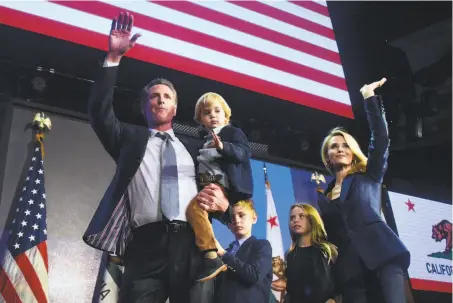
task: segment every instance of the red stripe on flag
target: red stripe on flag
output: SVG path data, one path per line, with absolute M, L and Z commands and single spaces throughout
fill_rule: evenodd
M 435 281 L 410 278 L 411 282 L 412 288 L 420 290 L 433 291 L 439 292 L 452 293 L 452 283 Z
M 317 3 L 313 1 L 288 1 L 290 2 L 301 7 L 308 9 L 312 11 L 323 15 L 330 18 L 330 15 L 327 7 Z
M 135 14 L 135 24 L 141 28 L 180 40 L 195 44 L 253 62 L 267 66 L 296 75 L 303 77 L 341 89 L 347 90 L 345 79 L 321 71 L 270 55 L 266 53 L 258 51 L 221 39 L 163 21 L 152 18 L 146 15 L 139 14 Z M 82 2 L 58 2 L 58 4 L 66 6 L 110 19 L 112 14 L 117 14 L 119 8 L 106 4 L 97 2 L 93 2 L 88 6 Z
M 47 245 L 47 241 L 44 241 L 37 245 L 37 247 L 41 255 L 47 271 L 48 273 L 48 256 Z
M 134 25 L 141 28 L 186 42 L 201 46 L 237 57 L 282 71 L 308 79 L 347 91 L 345 79 L 310 67 L 301 65 L 294 62 L 277 57 L 224 40 L 163 21 L 155 19 L 143 14 L 134 13 Z M 106 18 L 110 18 L 118 13 L 118 7 L 98 2 L 92 2 L 88 5 L 84 2 L 71 2 L 49 1 L 56 4 L 79 10 L 88 13 Z
M 286 35 L 254 24 L 241 19 L 224 14 L 218 12 L 187 1 L 149 1 L 161 6 L 162 6 L 203 19 L 258 37 L 262 38 L 305 53 L 339 64 L 342 64 L 338 53 Z
M 168 53 L 148 47 L 137 45 L 128 54 L 129 57 L 163 66 L 188 73 L 211 79 L 258 92 L 295 103 L 308 106 L 325 111 L 350 118 L 353 118 L 352 109 L 350 105 L 340 103 L 335 101 L 305 93 L 300 91 L 248 76 L 207 64 Z M 47 35 L 103 50 L 107 49 L 108 37 L 104 35 L 29 14 L 1 7 L 0 8 L 0 22 L 13 26 Z
M 27 256 L 23 253 L 15 257 L 16 262 L 27 282 L 35 297 L 38 302 L 42 303 L 47 302 L 46 296 L 43 290 L 41 282 L 32 264 Z
M 294 15 L 259 2 L 253 1 L 228 1 L 229 3 L 237 5 L 256 12 L 295 26 L 306 30 L 313 33 L 335 40 L 334 33 L 332 29 L 325 27 L 317 23 L 298 17 Z
M 6 302 L 11 302 L 20 303 L 22 302 L 17 294 L 17 293 L 8 276 L 4 270 L 2 266 L 0 266 L 0 292 L 3 298 L 4 298 Z

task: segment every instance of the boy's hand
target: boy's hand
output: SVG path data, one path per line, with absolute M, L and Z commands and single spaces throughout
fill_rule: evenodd
M 277 291 L 285 291 L 286 289 L 286 284 L 285 280 L 281 279 L 279 279 L 277 280 L 272 282 L 271 287 L 272 290 Z
M 216 148 L 220 150 L 224 149 L 223 148 L 223 144 L 219 136 L 217 136 L 212 130 L 211 132 L 212 137 L 213 139 L 213 143 L 212 141 L 211 146 Z
M 215 239 L 216 249 L 217 247 L 217 252 L 218 256 L 222 257 L 225 253 L 226 252 L 218 241 L 219 240 Z

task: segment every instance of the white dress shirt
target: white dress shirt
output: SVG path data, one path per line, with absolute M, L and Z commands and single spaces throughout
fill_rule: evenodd
M 161 150 L 161 146 L 164 142 L 161 138 L 155 137 L 157 130 L 150 130 L 150 137 L 148 142 L 143 160 L 133 178 L 128 186 L 128 191 L 131 209 L 131 218 L 133 229 L 145 224 L 162 220 L 162 215 L 159 203 L 160 195 L 159 190 L 160 184 Z M 175 150 L 177 158 L 179 204 L 180 213 L 174 220 L 187 221 L 185 213 L 189 203 L 198 193 L 195 176 L 195 166 L 192 158 L 186 148 L 174 134 L 173 130 L 166 131 L 170 136 L 170 142 Z

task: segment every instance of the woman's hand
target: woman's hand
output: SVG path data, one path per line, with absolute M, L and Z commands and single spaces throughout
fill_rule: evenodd
M 370 97 L 375 95 L 374 90 L 377 88 L 382 86 L 387 80 L 386 78 L 383 78 L 379 81 L 377 81 L 370 84 L 364 85 L 360 90 L 361 93 L 364 99 L 368 99 Z

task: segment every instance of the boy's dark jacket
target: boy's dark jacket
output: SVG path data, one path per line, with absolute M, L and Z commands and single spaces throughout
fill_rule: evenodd
M 217 290 L 217 303 L 249 303 L 268 302 L 271 291 L 271 285 L 273 277 L 272 268 L 272 249 L 268 240 L 256 239 L 253 235 L 243 243 L 234 256 L 227 253 L 222 257 L 223 262 L 228 266 L 228 270 L 219 276 L 216 282 Z
M 253 191 L 253 185 L 252 172 L 250 160 L 251 156 L 251 149 L 246 136 L 242 130 L 230 125 L 225 125 L 219 133 L 218 135 L 223 144 L 223 149 L 218 151 L 223 157 L 218 159 L 221 170 L 227 174 L 228 178 L 229 189 L 227 191 L 229 201 L 233 204 L 238 201 L 251 198 Z M 207 134 L 207 130 L 203 129 L 199 133 L 201 138 L 204 138 Z

